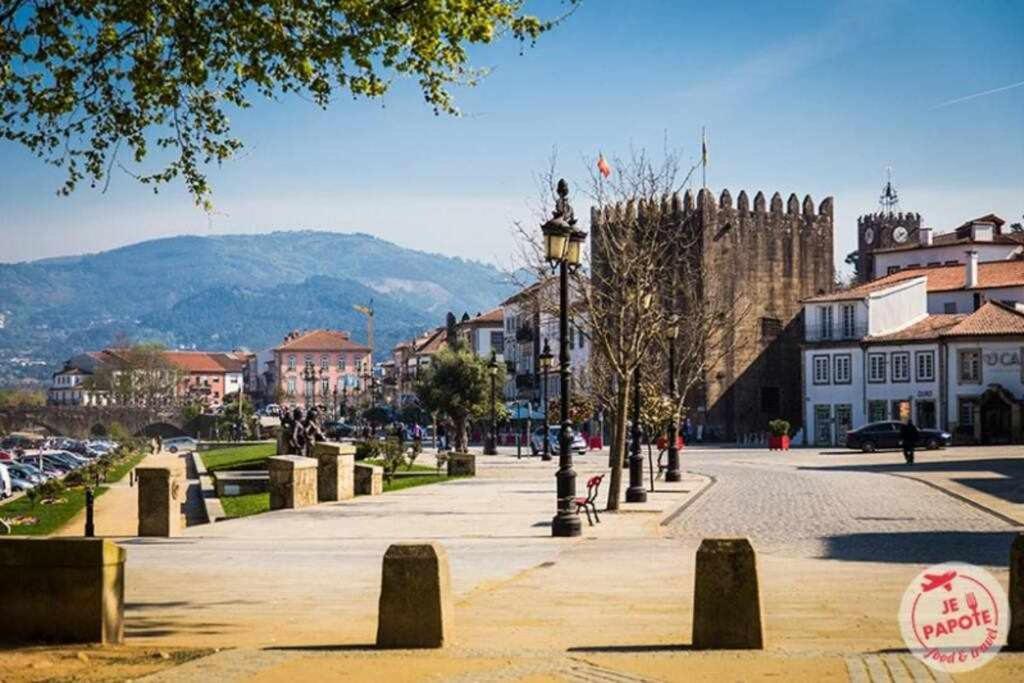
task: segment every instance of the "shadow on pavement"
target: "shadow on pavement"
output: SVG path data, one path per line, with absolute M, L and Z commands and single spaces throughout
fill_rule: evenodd
M 661 652 L 694 651 L 693 645 L 688 644 L 636 644 L 632 645 L 605 645 L 583 646 L 575 646 L 567 648 L 567 652 L 606 653 L 643 653 L 648 652 L 652 653 Z
M 271 646 L 263 648 L 264 651 L 297 651 L 320 652 L 361 651 L 376 651 L 385 650 L 389 648 L 378 648 L 376 644 L 335 644 L 331 645 L 302 645 L 280 646 Z
M 1024 457 L 1007 457 L 1001 458 L 971 459 L 967 460 L 919 461 L 913 465 L 908 465 L 901 461 L 889 464 L 844 465 L 828 466 L 800 466 L 798 470 L 826 471 L 869 472 L 891 474 L 912 474 L 926 472 L 941 472 L 954 474 L 958 472 L 983 473 L 991 473 L 998 476 L 987 478 L 953 478 L 953 481 L 1014 504 L 1024 504 Z M 927 452 L 920 452 L 918 457 L 927 457 Z
M 985 566 L 1008 567 L 1010 547 L 1017 534 L 1011 532 L 933 531 L 922 532 L 859 533 L 826 537 L 822 539 L 825 549 L 821 559 L 832 559 L 859 562 L 929 564 L 956 561 Z

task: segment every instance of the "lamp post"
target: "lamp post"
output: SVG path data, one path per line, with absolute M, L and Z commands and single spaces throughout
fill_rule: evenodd
M 315 394 L 315 382 L 317 378 L 316 372 L 312 360 L 306 360 L 304 366 L 302 373 L 302 377 L 304 382 L 305 406 L 308 410 L 314 402 Z
M 550 429 L 549 422 L 549 409 L 547 393 L 547 377 L 553 362 L 553 355 L 551 352 L 547 338 L 545 338 L 542 352 L 539 357 L 539 361 L 542 379 L 542 401 L 544 414 L 543 425 L 543 440 L 542 460 L 551 462 L 552 458 L 550 451 L 549 434 Z
M 497 428 L 495 406 L 495 390 L 496 378 L 498 367 L 496 352 L 492 350 L 491 359 L 487 365 L 490 377 L 490 431 L 487 443 L 485 443 L 484 454 L 491 455 L 497 455 Z
M 558 537 L 580 536 L 581 526 L 579 516 L 575 509 L 576 479 L 570 450 L 571 438 L 571 424 L 569 419 L 570 365 L 568 345 L 568 274 L 580 266 L 581 248 L 587 234 L 574 228 L 576 221 L 572 208 L 568 201 L 568 185 L 564 179 L 559 179 L 557 186 L 558 197 L 552 217 L 542 227 L 547 262 L 559 270 L 559 360 L 561 415 L 559 469 L 556 475 L 557 487 L 557 512 L 552 522 L 552 535 Z
M 678 417 L 673 413 L 668 429 L 668 448 L 666 482 L 681 482 L 681 475 L 679 463 L 679 454 L 677 444 L 677 437 Z M 671 321 L 666 330 L 666 334 L 668 345 L 668 392 L 673 408 L 676 404 L 676 388 L 675 384 L 676 362 L 676 353 L 675 344 L 678 334 L 678 321 Z
M 646 502 L 647 494 L 643 484 L 643 461 L 641 453 L 640 403 L 641 399 L 640 382 L 640 370 L 638 365 L 634 370 L 633 377 L 634 391 L 632 417 L 632 438 L 631 451 L 628 459 L 629 473 L 629 486 L 626 491 L 626 503 Z

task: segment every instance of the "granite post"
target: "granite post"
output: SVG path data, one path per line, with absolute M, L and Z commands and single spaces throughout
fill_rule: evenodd
M 270 456 L 267 460 L 268 466 L 270 497 L 270 510 L 306 507 L 317 504 L 317 459 L 293 455 Z
M 695 649 L 764 649 L 763 625 L 764 621 L 759 592 L 756 555 L 748 539 L 704 539 L 697 552 L 695 575 L 692 643 Z
M 0 643 L 85 643 L 118 644 L 124 640 L 124 565 L 127 551 L 108 540 L 97 538 L 0 538 L 0 601 L 3 617 L 0 621 Z
M 317 459 L 318 465 L 317 475 L 318 481 L 318 500 L 322 502 L 346 500 L 355 496 L 354 486 L 355 452 L 355 445 L 330 442 L 321 442 L 314 445 L 313 455 Z
M 439 544 L 396 543 L 390 546 L 384 556 L 376 643 L 379 648 L 439 648 L 453 641 L 453 604 L 448 559 L 445 549 Z
M 137 495 L 138 507 L 138 536 L 166 537 L 179 536 L 182 525 L 182 503 L 184 502 L 186 490 L 184 462 L 179 457 L 170 456 L 166 457 L 149 458 L 146 465 L 135 468 L 138 491 Z

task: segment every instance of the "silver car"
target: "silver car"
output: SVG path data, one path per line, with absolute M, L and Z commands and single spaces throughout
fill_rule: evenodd
M 548 427 L 548 434 L 549 452 L 554 455 L 560 454 L 560 426 L 553 425 Z M 531 436 L 530 447 L 533 455 L 538 455 L 543 451 L 544 437 L 544 428 L 542 427 L 535 430 Z M 586 453 L 587 449 L 586 443 L 579 433 L 572 431 L 571 436 L 570 450 L 580 454 Z
M 173 437 L 168 439 L 164 439 L 162 443 L 163 449 L 171 453 L 186 452 L 192 452 L 198 449 L 198 441 L 192 437 L 184 436 L 179 437 Z

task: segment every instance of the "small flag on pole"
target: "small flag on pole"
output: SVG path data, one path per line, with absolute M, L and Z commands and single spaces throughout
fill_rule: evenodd
M 702 164 L 706 166 L 708 161 L 708 155 L 707 144 L 706 131 L 702 127 Z
M 604 155 L 599 153 L 599 158 L 597 162 L 597 167 L 600 173 L 604 178 L 608 178 L 611 173 L 611 168 L 603 156 Z

